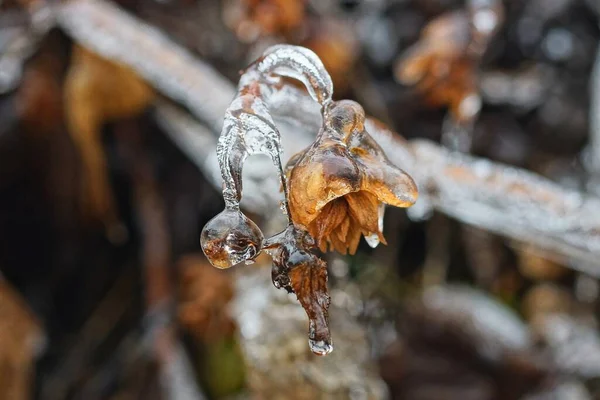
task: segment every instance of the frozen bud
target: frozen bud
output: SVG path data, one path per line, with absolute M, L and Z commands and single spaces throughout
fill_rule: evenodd
M 223 269 L 231 267 L 244 261 L 248 261 L 254 259 L 262 249 L 263 234 L 256 224 L 245 216 L 239 209 L 227 208 L 209 221 L 202 230 L 201 237 L 201 244 L 203 251 L 213 266 Z

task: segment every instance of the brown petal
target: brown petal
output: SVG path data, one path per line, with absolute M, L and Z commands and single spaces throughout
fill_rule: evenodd
M 335 199 L 323 207 L 318 216 L 311 224 L 312 230 L 308 230 L 318 243 L 331 234 L 343 221 L 347 212 L 347 204 L 345 200 L 341 199 Z
M 317 142 L 305 155 L 292 170 L 289 182 L 289 197 L 290 208 L 293 221 L 308 227 L 326 204 L 337 198 L 358 190 L 360 183 L 360 175 L 356 163 L 348 157 L 348 153 L 342 145 L 328 140 Z
M 305 149 L 295 154 L 291 157 L 290 158 L 286 164 L 285 169 L 285 174 L 288 179 L 291 177 L 291 171 L 302 158 L 304 156 L 308 149 Z
M 361 189 L 376 195 L 379 201 L 397 207 L 408 207 L 414 204 L 418 197 L 418 189 L 413 179 L 406 173 L 389 162 L 381 149 L 371 138 L 363 140 L 360 147 L 353 148 L 352 151 L 355 155 L 358 164 L 362 166 L 363 178 L 361 184 Z
M 328 238 L 328 240 L 330 245 L 329 248 L 330 251 L 336 251 L 344 255 L 347 253 L 347 249 L 348 247 L 345 240 L 340 240 L 338 236 L 337 235 L 333 235 Z
M 378 205 L 379 203 L 375 195 L 369 193 L 364 191 L 359 191 L 359 192 L 348 194 L 345 198 L 348 204 L 349 211 L 358 225 L 359 225 L 362 232 L 375 233 L 379 232 L 378 225 Z
M 354 255 L 358 247 L 362 233 L 360 227 L 355 223 L 351 223 L 347 239 L 345 243 L 348 249 L 348 253 L 351 255 Z
M 342 222 L 339 224 L 337 228 L 335 233 L 337 238 L 342 242 L 344 242 L 347 238 L 350 226 L 351 221 L 351 217 L 347 215 L 346 215 Z

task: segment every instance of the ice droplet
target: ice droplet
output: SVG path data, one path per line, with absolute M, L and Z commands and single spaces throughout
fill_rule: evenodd
M 371 233 L 365 236 L 365 239 L 368 245 L 372 248 L 376 248 L 380 243 L 379 237 L 378 233 Z M 380 203 L 378 209 L 378 228 L 379 232 L 383 232 L 384 224 L 385 203 Z
M 331 339 L 331 335 L 329 333 L 329 326 L 325 324 L 318 325 L 318 322 L 314 319 L 310 318 L 308 322 L 308 344 L 312 352 L 318 355 L 323 356 L 332 352 L 333 350 L 333 343 Z
M 310 339 L 309 340 L 309 345 L 312 352 L 318 355 L 326 355 L 332 352 L 333 351 L 333 347 L 332 343 L 324 341 L 317 341 Z
M 260 229 L 238 209 L 227 208 L 208 222 L 203 229 L 201 235 L 201 242 L 202 250 L 213 266 L 223 269 L 231 267 L 244 261 L 249 261 L 256 257 L 261 250 L 263 239 L 263 235 Z
M 327 323 L 319 325 L 315 319 L 309 319 L 309 346 L 311 350 L 314 354 L 321 355 L 327 355 L 333 351 L 333 345 L 331 337 L 329 332 L 329 328 Z
M 365 236 L 365 239 L 367 243 L 371 248 L 375 248 L 379 245 L 380 241 L 377 233 L 373 233 Z

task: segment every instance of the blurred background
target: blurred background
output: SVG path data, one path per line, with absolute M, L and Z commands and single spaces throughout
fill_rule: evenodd
M 0 399 L 380 399 L 425 400 L 600 399 L 599 275 L 600 201 L 600 63 L 596 62 L 599 40 L 600 3 L 595 0 L 179 0 L 0 0 L 0 395 Z M 223 115 L 241 71 L 269 46 L 278 43 L 300 44 L 316 52 L 333 78 L 336 99 L 355 99 L 368 113 L 408 140 L 427 139 L 443 147 L 539 174 L 525 191 L 551 181 L 564 198 L 554 199 L 557 209 L 573 199 L 575 216 L 557 210 L 556 223 L 588 224 L 589 244 L 581 257 L 552 245 L 544 246 L 512 231 L 502 232 L 440 206 L 386 210 L 384 233 L 389 245 L 371 249 L 363 240 L 355 256 L 327 253 L 334 352 L 324 358 L 312 355 L 306 341 L 307 319 L 296 298 L 272 287 L 268 259 L 229 270 L 216 270 L 205 259 L 198 244 L 201 228 L 223 208 L 218 172 L 210 162 Z M 278 227 L 261 196 L 279 197 L 277 189 L 259 182 L 245 187 L 245 195 L 258 197 L 246 210 L 261 227 Z M 168 58 L 154 50 L 153 42 L 173 51 Z

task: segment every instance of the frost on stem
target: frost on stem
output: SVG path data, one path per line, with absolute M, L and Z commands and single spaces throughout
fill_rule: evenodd
M 327 287 L 326 263 L 312 252 L 316 243 L 325 251 L 327 241 L 331 248 L 345 253 L 347 248 L 353 254 L 362 234 L 373 247 L 383 240 L 382 231 L 383 203 L 401 207 L 411 206 L 417 199 L 416 185 L 408 175 L 390 163 L 381 149 L 364 129 L 365 116 L 361 106 L 351 101 L 332 102 L 333 87 L 331 79 L 318 57 L 308 49 L 287 45 L 278 45 L 270 48 L 242 74 L 236 96 L 226 112 L 224 125 L 217 147 L 217 154 L 223 182 L 224 211 L 208 222 L 201 233 L 201 243 L 204 253 L 215 267 L 228 268 L 242 262 L 251 263 L 263 249 L 273 260 L 272 280 L 276 287 L 295 293 L 309 318 L 309 345 L 314 354 L 325 355 L 333 350 L 328 320 L 329 297 Z M 314 144 L 294 157 L 288 168 L 291 178 L 289 191 L 281 160 L 280 134 L 269 111 L 271 103 L 282 101 L 279 96 L 289 88 L 287 77 L 302 82 L 310 95 L 321 107 L 323 126 Z M 242 170 L 246 157 L 258 154 L 268 155 L 277 168 L 283 193 L 282 209 L 288 220 L 287 229 L 265 240 L 260 229 L 241 212 L 239 203 L 242 197 Z

